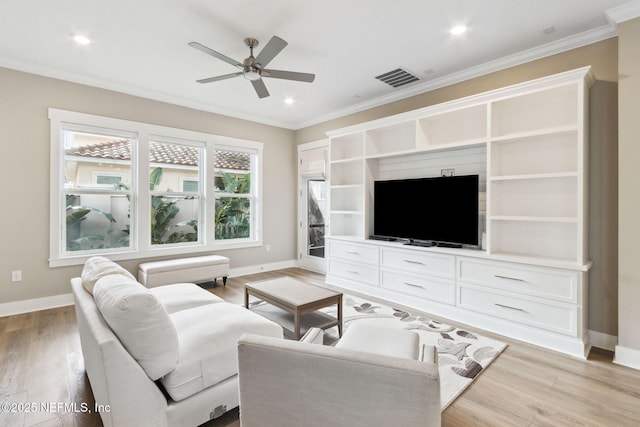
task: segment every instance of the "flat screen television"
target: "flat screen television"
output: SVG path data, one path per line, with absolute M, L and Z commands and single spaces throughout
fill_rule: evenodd
M 429 244 L 478 246 L 479 238 L 479 208 L 478 203 L 479 181 L 478 175 L 466 175 L 462 176 L 440 177 L 378 181 L 374 182 L 374 238 L 395 238 L 412 240 Z

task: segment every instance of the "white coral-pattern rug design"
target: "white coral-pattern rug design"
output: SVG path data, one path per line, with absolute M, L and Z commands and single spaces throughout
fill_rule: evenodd
M 422 316 L 350 295 L 343 295 L 343 318 L 345 331 L 353 322 L 364 321 L 386 327 L 396 327 L 416 332 L 420 337 L 421 348 L 425 345 L 431 345 L 437 348 L 441 388 L 441 400 L 442 410 L 446 409 L 472 382 L 506 347 L 505 343 L 457 328 Z M 336 307 L 321 310 L 326 313 L 332 315 L 336 315 Z M 326 332 L 337 340 L 337 331 L 333 329 Z

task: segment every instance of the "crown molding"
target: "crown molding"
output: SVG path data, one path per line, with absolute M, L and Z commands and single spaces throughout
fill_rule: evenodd
M 640 17 L 640 1 L 635 0 L 610 9 L 604 12 L 611 23 L 618 24 Z
M 422 83 L 413 85 L 409 88 L 353 105 L 349 107 L 333 111 L 332 113 L 300 123 L 297 129 L 299 129 L 360 112 L 369 109 L 448 86 L 532 61 L 588 45 L 614 37 L 618 35 L 613 22 L 591 30 L 551 42 L 479 65 L 475 66 Z
M 116 82 L 84 76 L 50 67 L 45 67 L 27 62 L 12 60 L 0 57 L 0 67 L 48 78 L 59 80 L 114 92 L 178 106 L 216 114 L 276 127 L 291 129 L 295 128 L 295 123 L 273 120 L 257 115 L 246 114 L 238 111 L 196 102 L 159 92 L 142 89 L 136 86 L 124 85 Z

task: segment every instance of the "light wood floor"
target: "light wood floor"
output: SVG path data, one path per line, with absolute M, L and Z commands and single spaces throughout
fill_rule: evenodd
M 443 414 L 443 426 L 640 426 L 640 371 L 613 364 L 611 352 L 595 349 L 586 361 L 567 356 L 481 331 L 474 330 L 481 334 L 505 341 L 510 345 Z M 93 396 L 85 373 L 78 335 L 74 308 L 72 306 L 0 318 L 0 402 L 64 403 L 75 402 L 78 408 L 83 403 L 93 408 Z M 0 426 L 101 426 L 98 414 L 67 413 L 61 405 L 57 411 L 39 411 L 28 413 L 7 413 L 0 411 Z M 294 276 L 318 284 L 324 284 L 322 275 L 299 269 L 286 269 L 278 271 L 258 274 L 229 279 L 227 285 L 207 288 L 212 292 L 234 303 L 243 303 L 243 283 L 287 275 Z M 208 427 L 239 427 L 238 409 L 204 425 Z

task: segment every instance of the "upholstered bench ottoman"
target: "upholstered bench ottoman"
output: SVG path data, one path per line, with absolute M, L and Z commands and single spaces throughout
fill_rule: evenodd
M 142 263 L 139 265 L 138 276 L 138 281 L 148 288 L 182 282 L 200 283 L 214 281 L 219 277 L 223 277 L 223 285 L 226 285 L 226 281 L 229 274 L 229 260 L 227 257 L 216 255 L 202 256 Z

